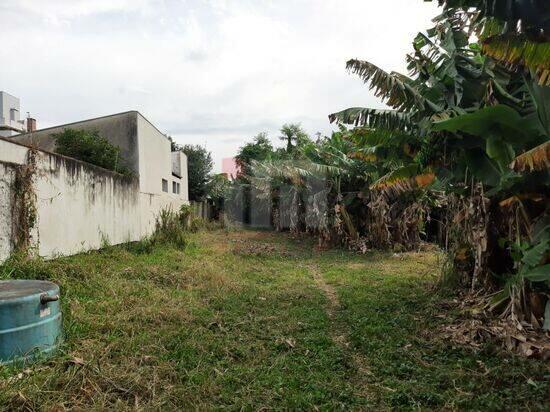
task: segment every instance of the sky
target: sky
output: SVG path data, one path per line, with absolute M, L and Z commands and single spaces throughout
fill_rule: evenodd
M 328 135 L 335 127 L 328 122 L 328 114 L 353 106 L 384 107 L 358 78 L 345 70 L 345 62 L 353 57 L 367 60 L 387 70 L 406 72 L 405 55 L 412 50 L 411 43 L 416 33 L 431 27 L 431 19 L 439 13 L 435 4 L 419 0 L 0 0 L 2 59 L 0 66 L 0 89 L 21 98 L 21 113 L 30 112 L 42 128 L 130 110 L 138 110 L 162 131 L 182 144 L 201 144 L 212 152 L 216 171 L 220 171 L 223 158 L 235 156 L 239 147 L 260 132 L 267 132 L 275 145 L 283 145 L 278 139 L 280 126 L 289 122 L 299 122 L 308 133 Z

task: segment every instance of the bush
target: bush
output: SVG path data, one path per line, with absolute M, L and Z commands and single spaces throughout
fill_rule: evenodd
M 153 252 L 154 245 L 150 236 L 135 242 L 129 242 L 124 245 L 125 250 L 135 255 L 149 254 Z
M 182 221 L 180 213 L 176 213 L 170 208 L 162 209 L 156 219 L 155 230 L 150 239 L 153 244 L 161 243 L 170 244 L 178 248 L 184 248 L 187 242 L 185 231 L 185 225 Z
M 60 133 L 53 135 L 56 141 L 56 152 L 60 154 L 80 160 L 127 176 L 135 174 L 123 164 L 120 148 L 111 144 L 108 140 L 100 136 L 97 131 L 78 130 L 69 128 Z
M 179 214 L 179 219 L 184 228 L 188 228 L 190 225 L 190 221 L 192 214 L 192 207 L 189 205 L 184 204 L 180 207 Z

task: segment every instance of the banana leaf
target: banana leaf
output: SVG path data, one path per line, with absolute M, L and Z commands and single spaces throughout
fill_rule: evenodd
M 523 273 L 523 277 L 533 282 L 550 282 L 550 264 L 540 266 L 530 270 L 525 273 Z

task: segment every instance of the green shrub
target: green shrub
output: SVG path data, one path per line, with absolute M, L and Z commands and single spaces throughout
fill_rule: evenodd
M 170 207 L 165 209 L 162 209 L 156 219 L 155 230 L 151 237 L 151 240 L 153 244 L 161 243 L 170 244 L 178 248 L 184 248 L 187 242 L 185 231 L 185 225 L 183 224 L 179 213 L 175 213 Z
M 204 219 L 197 217 L 193 217 L 190 222 L 189 226 L 189 230 L 194 233 L 195 232 L 197 232 L 202 229 L 206 228 L 206 223 Z
M 125 250 L 135 255 L 149 254 L 153 252 L 154 244 L 151 237 L 147 237 L 135 242 L 129 242 L 124 245 Z
M 53 135 L 56 141 L 56 152 L 60 154 L 80 160 L 127 176 L 133 175 L 133 172 L 123 164 L 120 148 L 111 144 L 108 140 L 100 136 L 97 131 L 91 131 L 72 129 L 68 128 L 62 132 Z
M 179 219 L 184 228 L 188 228 L 190 225 L 190 221 L 192 214 L 192 207 L 189 205 L 185 204 L 180 207 L 179 214 Z

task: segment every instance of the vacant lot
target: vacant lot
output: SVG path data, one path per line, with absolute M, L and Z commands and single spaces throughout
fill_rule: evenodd
M 52 279 L 61 285 L 64 310 L 65 342 L 59 355 L 47 362 L 18 370 L 0 367 L 0 407 L 48 410 L 76 408 L 157 409 L 191 408 L 202 409 L 365 409 L 369 408 L 486 409 L 543 409 L 550 393 L 548 365 L 499 353 L 495 347 L 483 347 L 476 353 L 436 337 L 438 328 L 455 315 L 443 310 L 444 297 L 433 291 L 439 265 L 436 253 L 356 255 L 345 251 L 317 252 L 311 243 L 284 235 L 261 232 L 216 232 L 192 234 L 184 251 L 165 246 L 147 252 L 135 247 L 118 247 L 44 263 L 30 263 L 17 268 L 0 270 L 2 276 Z

